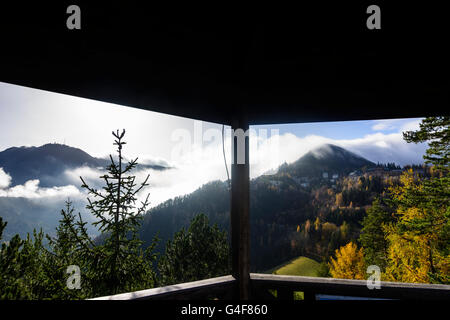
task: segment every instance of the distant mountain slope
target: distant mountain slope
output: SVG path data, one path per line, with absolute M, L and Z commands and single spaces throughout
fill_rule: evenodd
M 330 144 L 325 144 L 308 152 L 292 164 L 280 167 L 280 172 L 288 172 L 297 176 L 303 176 L 316 177 L 321 176 L 325 172 L 330 175 L 334 173 L 341 174 L 347 174 L 351 171 L 365 167 L 367 168 L 376 166 L 376 164 L 343 148 Z
M 109 159 L 103 159 L 92 157 L 87 153 L 80 149 L 60 144 L 46 144 L 39 147 L 13 147 L 0 152 L 0 167 L 12 177 L 11 186 L 23 184 L 28 180 L 35 179 L 39 179 L 41 187 L 63 186 L 66 182 L 58 177 L 61 174 L 66 170 L 79 167 L 86 166 L 94 168 L 100 167 L 105 168 L 109 163 Z M 157 165 L 140 165 L 140 167 L 150 168 L 158 170 L 163 170 L 167 168 Z
M 54 201 L 46 199 L 38 199 L 18 198 L 0 197 L 0 216 L 8 223 L 3 235 L 1 242 L 10 240 L 15 234 L 19 234 L 21 238 L 25 238 L 28 232 L 32 234 L 33 229 L 39 230 L 41 227 L 44 232 L 54 236 L 55 234 L 55 229 L 59 224 L 59 220 L 61 220 L 61 209 L 64 209 L 64 200 L 58 201 Z M 72 199 L 76 214 L 81 213 L 84 221 L 88 222 L 87 226 L 88 232 L 95 237 L 99 232 L 90 223 L 94 221 L 91 214 L 85 209 L 86 204 L 84 201 Z
M 251 258 L 253 271 L 262 271 L 287 260 L 292 253 L 289 237 L 294 227 L 303 223 L 308 219 L 315 219 L 321 209 L 322 203 L 317 204 L 316 190 L 329 184 L 329 179 L 321 179 L 323 172 L 336 173 L 343 174 L 366 167 L 376 166 L 375 164 L 344 149 L 333 145 L 324 145 L 309 152 L 295 162 L 281 166 L 276 174 L 263 176 L 250 180 L 250 191 Z M 230 226 L 229 214 L 230 206 L 230 198 L 226 182 L 214 181 L 203 186 L 192 193 L 184 196 L 169 200 L 150 210 L 144 217 L 144 221 L 140 231 L 140 236 L 148 245 L 156 234 L 162 240 L 158 250 L 164 253 L 164 245 L 167 240 L 172 238 L 174 233 L 187 226 L 194 215 L 201 213 L 207 214 L 212 224 L 216 222 L 221 229 L 229 230 Z M 297 176 L 308 176 L 310 184 L 307 189 L 293 179 Z
M 93 157 L 81 149 L 59 144 L 46 144 L 39 147 L 13 147 L 0 152 L 0 166 L 12 179 L 10 186 L 23 185 L 27 180 L 39 179 L 39 187 L 49 188 L 65 186 L 74 183 L 64 174 L 65 170 L 87 166 L 93 168 L 104 168 L 110 163 L 109 159 L 102 159 Z M 53 199 L 47 198 L 37 199 L 21 197 L 0 197 L 0 215 L 8 224 L 5 230 L 3 240 L 8 240 L 16 233 L 24 237 L 35 228 L 43 228 L 44 232 L 53 234 L 61 218 L 60 212 L 64 207 L 64 199 L 57 198 Z M 92 215 L 85 209 L 86 203 L 81 199 L 72 199 L 76 212 L 80 211 L 86 221 L 92 221 Z M 164 170 L 168 168 L 158 165 L 138 165 L 138 168 L 151 168 L 157 170 Z M 88 225 L 89 231 L 93 234 L 97 235 L 96 229 Z M 81 187 L 81 181 L 75 187 Z

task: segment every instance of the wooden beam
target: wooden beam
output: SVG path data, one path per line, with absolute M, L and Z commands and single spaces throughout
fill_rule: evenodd
M 232 136 L 232 152 L 231 177 L 231 213 L 230 213 L 231 227 L 232 275 L 237 279 L 238 285 L 233 298 L 245 300 L 249 299 L 250 288 L 250 279 L 249 275 L 250 269 L 250 234 L 249 211 L 249 144 L 248 129 L 249 127 L 248 120 L 242 113 L 232 120 L 232 127 L 234 134 Z M 245 154 L 241 155 L 244 150 Z

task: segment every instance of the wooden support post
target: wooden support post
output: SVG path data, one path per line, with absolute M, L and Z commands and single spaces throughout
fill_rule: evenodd
M 250 291 L 250 233 L 249 210 L 249 150 L 248 121 L 245 116 L 241 114 L 232 121 L 232 153 L 231 176 L 231 240 L 232 262 L 232 274 L 237 280 L 237 287 L 233 298 L 244 300 L 249 299 Z

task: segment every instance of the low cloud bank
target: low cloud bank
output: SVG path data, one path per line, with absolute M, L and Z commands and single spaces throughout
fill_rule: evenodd
M 29 198 L 62 198 L 79 197 L 81 193 L 78 188 L 72 185 L 62 186 L 56 186 L 49 188 L 39 186 L 39 179 L 35 179 L 26 181 L 24 185 L 17 185 L 13 187 L 9 187 L 11 180 L 11 176 L 7 173 L 0 167 L 0 197 Z

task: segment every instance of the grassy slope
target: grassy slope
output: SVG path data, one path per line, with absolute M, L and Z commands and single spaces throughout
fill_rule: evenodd
M 318 271 L 320 264 L 317 262 L 309 258 L 301 256 L 302 257 L 295 258 L 284 264 L 267 271 L 267 273 L 271 273 L 279 275 L 292 275 L 305 276 L 309 276 L 313 277 L 318 276 Z M 303 300 L 303 292 L 295 292 L 294 294 L 296 300 Z M 277 293 L 272 293 L 275 295 Z
M 267 273 L 271 273 L 281 275 L 288 275 L 309 276 L 313 276 L 313 277 L 318 275 L 317 273 L 320 265 L 319 263 L 309 258 L 301 256 L 302 257 L 295 258 L 284 264 L 267 271 Z

